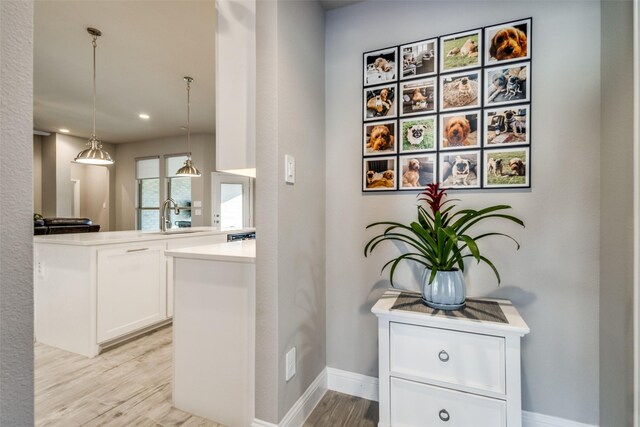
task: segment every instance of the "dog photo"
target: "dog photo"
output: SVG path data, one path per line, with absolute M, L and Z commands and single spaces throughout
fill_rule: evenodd
M 433 39 L 405 45 L 400 48 L 402 64 L 402 70 L 401 79 L 405 79 L 417 77 L 423 77 L 435 74 L 437 71 L 437 39 Z
M 387 86 L 381 86 L 364 90 L 364 121 L 394 117 L 397 115 L 396 109 L 395 94 L 396 89 L 395 85 L 391 85 Z
M 529 144 L 529 105 L 517 105 L 485 110 L 484 124 L 485 144 L 487 146 L 493 145 L 510 144 Z
M 530 174 L 529 169 L 529 147 L 489 150 L 484 150 L 484 172 L 483 179 L 484 187 L 530 187 L 529 178 Z
M 423 117 L 407 119 L 401 119 L 399 127 L 401 132 L 400 153 L 405 152 L 428 151 L 436 149 L 436 115 Z
M 440 128 L 439 149 L 444 150 L 472 148 L 479 148 L 481 144 L 481 139 L 479 130 L 480 122 L 480 110 L 457 113 L 453 113 L 440 116 Z
M 468 72 L 453 74 L 440 77 L 440 110 L 442 111 L 472 108 L 479 108 L 481 104 L 480 93 L 481 82 L 480 71 L 468 71 Z
M 489 27 L 485 29 L 485 39 L 486 43 L 485 54 L 485 65 L 496 65 L 500 63 L 524 60 L 531 58 L 531 18 L 523 20 Z
M 385 157 L 383 158 L 368 158 L 364 159 L 363 178 L 363 191 L 392 191 L 396 189 L 397 176 L 396 163 L 396 157 Z
M 400 116 L 406 116 L 435 112 L 436 108 L 436 77 L 400 83 L 400 90 L 402 98 Z
M 424 189 L 427 185 L 435 182 L 436 154 L 432 154 L 399 156 L 400 170 L 399 189 L 404 190 L 411 190 Z
M 530 62 L 504 67 L 485 68 L 485 80 L 484 103 L 485 107 L 495 105 L 499 105 L 528 102 L 530 99 Z
M 476 30 L 444 36 L 440 38 L 440 72 L 449 72 L 469 68 L 479 67 L 482 63 L 481 58 L 482 47 L 481 30 Z
M 480 188 L 480 182 L 478 178 L 480 166 L 480 150 L 475 151 L 469 151 L 441 154 L 439 167 L 440 179 L 443 188 L 461 189 L 474 188 Z
M 374 85 L 397 80 L 397 51 L 396 47 L 367 53 L 364 54 L 364 86 Z
M 393 121 L 378 122 L 374 124 L 364 124 L 364 155 L 387 154 L 391 154 L 396 152 L 396 123 L 394 119 Z

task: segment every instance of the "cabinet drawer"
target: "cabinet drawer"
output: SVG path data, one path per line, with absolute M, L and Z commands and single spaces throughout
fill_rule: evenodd
M 434 380 L 498 393 L 505 394 L 505 345 L 504 338 L 391 322 L 390 327 L 390 370 L 392 374 L 406 375 L 416 379 Z
M 449 427 L 506 427 L 506 405 L 504 401 L 451 390 L 391 377 L 390 382 L 391 426 L 396 427 L 436 426 Z

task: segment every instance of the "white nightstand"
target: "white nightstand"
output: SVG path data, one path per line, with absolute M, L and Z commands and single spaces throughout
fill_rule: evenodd
M 379 318 L 379 392 L 380 414 L 379 427 L 441 426 L 446 427 L 521 427 L 520 338 L 529 333 L 529 329 L 509 300 L 468 299 L 465 311 L 453 314 L 429 309 L 420 302 L 420 295 L 388 290 L 371 310 Z

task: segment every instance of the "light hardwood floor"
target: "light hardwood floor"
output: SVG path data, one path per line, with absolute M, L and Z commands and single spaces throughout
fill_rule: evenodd
M 92 359 L 40 344 L 35 344 L 35 406 L 36 426 L 62 426 L 66 427 L 83 426 L 140 426 L 225 427 L 219 424 L 186 413 L 172 407 L 171 390 L 172 360 L 172 328 L 168 326 L 110 350 Z M 304 427 L 373 427 L 377 425 L 378 413 L 377 403 L 334 392 L 328 391 L 306 422 Z

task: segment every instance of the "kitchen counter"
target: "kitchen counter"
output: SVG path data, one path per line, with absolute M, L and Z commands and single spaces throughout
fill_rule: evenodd
M 205 260 L 211 260 L 235 262 L 250 263 L 255 263 L 255 255 L 256 247 L 255 240 L 246 240 L 241 241 L 213 244 L 165 251 L 165 255 L 177 258 L 183 258 Z
M 146 232 L 134 230 L 128 231 L 65 234 L 38 236 L 34 236 L 34 243 L 41 243 L 65 245 L 91 246 L 96 245 L 104 245 L 122 243 L 127 243 L 195 237 L 199 237 L 209 235 L 231 234 L 254 231 L 254 229 L 221 230 L 216 227 L 205 227 L 179 228 L 171 229 L 164 233 L 158 231 L 154 232 Z

